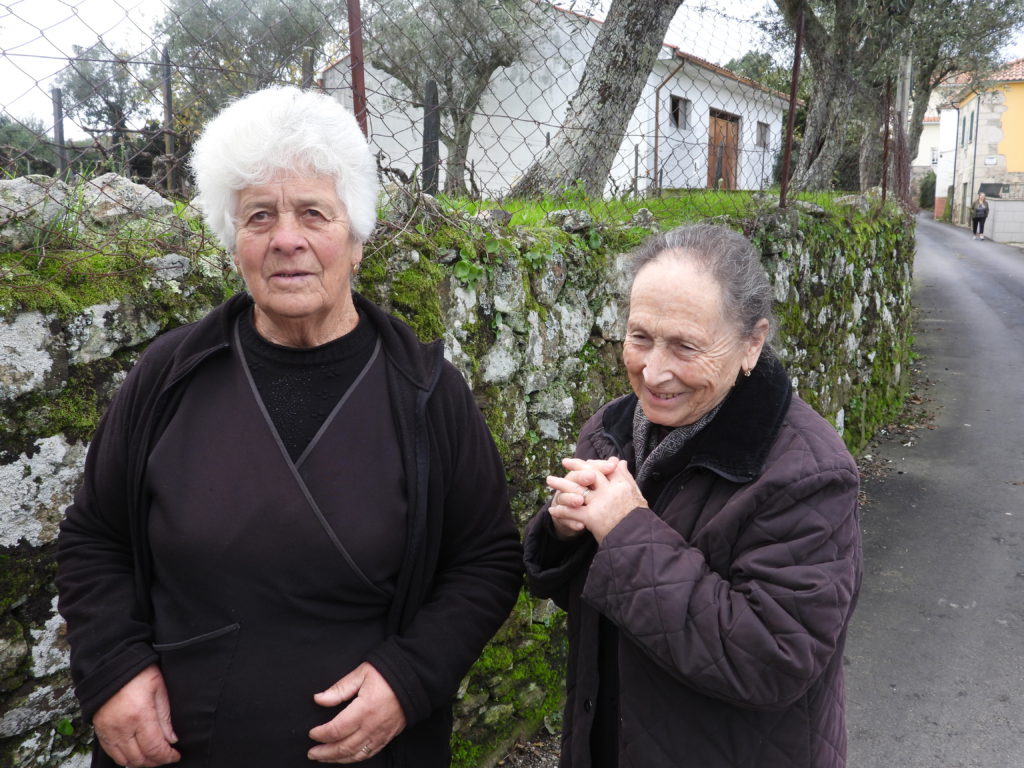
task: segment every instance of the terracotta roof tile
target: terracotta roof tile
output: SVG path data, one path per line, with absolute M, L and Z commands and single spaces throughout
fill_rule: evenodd
M 1022 58 L 1011 62 L 994 73 L 991 77 L 992 80 L 1001 81 L 1019 81 L 1024 80 L 1024 58 Z

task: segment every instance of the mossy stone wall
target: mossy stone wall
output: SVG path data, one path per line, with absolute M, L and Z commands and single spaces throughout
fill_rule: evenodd
M 512 230 L 482 221 L 418 218 L 404 222 L 407 236 L 369 242 L 358 281 L 359 290 L 407 320 L 423 338 L 444 337 L 449 358 L 464 371 L 505 460 L 516 519 L 524 524 L 547 495 L 543 480 L 572 449 L 577 429 L 599 404 L 628 390 L 619 362 L 625 315 L 624 254 L 650 233 L 646 229 L 593 225 L 583 217 L 562 217 L 559 226 Z M 0 615 L 0 766 L 84 768 L 88 729 L 78 716 L 67 675 L 67 654 L 61 624 L 54 611 L 53 550 L 57 523 L 79 479 L 87 439 L 125 372 L 153 335 L 203 314 L 238 286 L 222 256 L 197 248 L 172 275 L 159 258 L 129 277 L 118 276 L 124 294 L 101 305 L 75 302 L 75 286 L 63 286 L 60 307 L 33 305 L 32 296 L 17 292 L 0 310 Z M 841 430 L 853 450 L 900 408 L 910 353 L 910 284 L 913 243 L 912 221 L 900 216 L 851 210 L 836 215 L 766 212 L 754 219 L 722 221 L 747 233 L 761 249 L 776 291 L 780 324 L 777 347 L 802 395 Z M 456 702 L 455 765 L 489 765 L 513 736 L 541 725 L 558 728 L 565 644 L 563 616 L 549 604 L 522 596 L 511 617 L 462 684 Z

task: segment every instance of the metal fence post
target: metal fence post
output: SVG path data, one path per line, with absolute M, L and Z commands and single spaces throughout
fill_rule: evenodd
M 633 171 L 633 183 L 632 190 L 634 195 L 639 195 L 639 180 L 640 148 L 639 144 L 634 144 L 633 163 L 634 166 Z
M 802 52 L 802 40 L 804 28 L 804 14 L 802 8 L 798 16 L 793 66 L 792 71 L 783 162 L 781 174 L 779 208 L 786 208 L 795 123 L 795 116 Z
M 653 159 L 653 165 L 656 169 L 661 167 L 660 154 L 660 117 L 661 89 L 672 80 L 679 71 L 683 69 L 686 60 L 681 60 L 671 73 L 667 75 L 655 89 L 654 94 L 654 136 Z M 659 193 L 661 184 L 661 174 L 658 174 L 658 181 Z
M 359 0 L 347 0 L 347 9 L 349 29 L 351 76 L 351 81 L 353 93 L 353 111 L 364 136 L 368 136 L 366 117 L 366 98 L 364 76 L 364 59 L 362 35 L 361 12 Z

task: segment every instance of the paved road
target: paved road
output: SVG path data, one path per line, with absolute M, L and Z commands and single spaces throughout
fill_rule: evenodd
M 850 768 L 1024 768 L 1024 250 L 973 239 L 969 232 L 922 217 L 918 222 L 918 250 L 915 264 L 916 348 L 931 386 L 927 391 L 934 429 L 918 429 L 911 440 L 886 442 L 877 450 L 893 467 L 884 479 L 865 482 L 868 501 L 863 511 L 866 569 L 864 585 L 847 646 L 848 725 L 850 734 Z

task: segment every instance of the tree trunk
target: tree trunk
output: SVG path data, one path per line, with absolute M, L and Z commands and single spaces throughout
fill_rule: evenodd
M 866 99 L 877 98 L 865 84 L 878 60 L 891 44 L 892 37 L 913 3 L 904 3 L 897 13 L 886 17 L 887 22 L 880 25 L 861 0 L 831 0 L 823 6 L 823 18 L 828 26 L 815 14 L 814 7 L 822 7 L 805 0 L 774 0 L 791 28 L 795 29 L 802 14 L 805 24 L 805 50 L 813 66 L 814 79 L 804 137 L 798 157 L 792 185 L 794 189 L 830 189 L 835 170 L 847 139 L 847 129 L 853 104 Z
M 118 104 L 111 102 L 106 103 L 107 108 L 112 128 L 112 149 L 115 157 L 120 166 L 117 172 L 126 177 L 130 176 L 128 169 L 127 144 L 127 115 L 123 108 Z
M 936 83 L 948 74 L 945 70 L 940 69 L 940 64 L 936 56 L 928 60 L 918 55 L 914 73 L 912 91 L 912 105 L 907 142 L 911 160 L 917 156 L 923 129 L 923 122 L 933 88 Z
M 915 205 L 911 195 L 910 180 L 910 166 L 914 156 L 909 155 L 907 133 L 902 120 L 895 120 L 893 134 L 893 146 L 891 154 L 891 187 L 894 197 L 902 203 L 907 209 L 912 209 Z
M 849 116 L 853 99 L 850 87 L 839 66 L 830 66 L 823 69 L 816 68 L 809 109 L 806 120 L 804 135 L 798 156 L 791 188 L 797 190 L 825 190 L 831 187 L 833 174 L 844 147 Z
M 844 30 L 846 34 L 830 32 L 816 15 L 807 0 L 774 0 L 791 29 L 796 29 L 802 16 L 804 25 L 804 49 L 811 62 L 814 74 L 803 136 L 794 166 L 791 190 L 829 189 L 831 185 L 833 173 L 843 150 L 853 95 L 850 73 L 852 68 L 852 47 L 854 43 L 849 34 L 857 0 L 834 0 L 833 19 L 834 30 Z
M 468 152 L 473 133 L 473 121 L 484 93 L 488 87 L 494 72 L 513 63 L 513 60 L 496 53 L 475 68 L 475 77 L 470 78 L 457 106 L 446 109 L 453 128 L 450 143 L 445 141 L 449 152 L 446 166 L 445 189 L 446 194 L 461 196 L 467 194 L 465 175 Z M 455 92 L 454 87 L 449 87 L 449 93 Z
M 437 84 L 439 89 L 440 111 L 451 128 L 448 132 L 442 131 L 440 137 L 447 150 L 444 192 L 449 195 L 462 196 L 467 194 L 465 175 L 468 154 L 473 134 L 473 121 L 483 96 L 489 85 L 494 72 L 517 61 L 518 53 L 510 50 L 493 50 L 490 55 L 475 62 L 471 68 L 472 76 L 463 80 L 453 77 L 453 71 L 441 74 L 431 72 L 431 77 L 438 77 Z M 419 100 L 423 85 L 412 78 L 418 75 L 418 70 L 404 68 L 393 60 L 381 56 L 370 60 L 373 66 L 389 74 L 405 86 Z
M 447 150 L 447 158 L 445 164 L 445 179 L 444 190 L 445 194 L 453 196 L 464 196 L 468 193 L 465 181 L 465 171 L 469 145 L 472 135 L 473 112 L 464 113 L 451 115 L 456 118 L 452 136 L 443 137 Z
M 859 158 L 859 185 L 861 192 L 866 192 L 871 188 L 880 184 L 882 169 L 883 145 L 883 130 L 885 117 L 885 102 L 876 102 L 875 104 L 865 108 L 862 124 L 864 129 L 861 140 Z
M 652 70 L 669 25 L 682 0 L 613 0 L 609 13 L 590 54 L 577 90 L 570 103 L 563 124 L 549 146 L 513 187 L 510 194 L 519 197 L 534 197 L 559 193 L 579 182 L 590 196 L 599 196 L 603 193 L 610 171 L 630 118 L 634 113 L 645 83 Z

